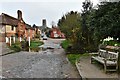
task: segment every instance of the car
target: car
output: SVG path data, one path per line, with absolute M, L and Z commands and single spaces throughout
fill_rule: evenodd
M 44 36 L 44 34 L 41 34 L 42 39 Z
M 43 37 L 43 40 L 47 40 L 47 36 L 45 34 Z

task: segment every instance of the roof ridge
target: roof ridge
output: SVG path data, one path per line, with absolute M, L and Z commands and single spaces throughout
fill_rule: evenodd
M 14 19 L 18 20 L 18 19 L 5 13 L 3 13 L 0 15 L 4 15 Z

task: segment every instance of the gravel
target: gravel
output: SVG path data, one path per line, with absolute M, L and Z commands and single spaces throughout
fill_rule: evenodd
M 70 62 L 67 61 L 65 53 L 63 49 L 61 48 L 56 48 L 52 49 L 48 49 L 44 51 L 36 52 L 19 52 L 14 54 L 4 55 L 6 56 L 1 56 L 0 59 L 2 59 L 2 76 L 8 78 L 80 78 L 80 77 L 77 70 L 76 70 L 75 66 L 71 65 Z M 57 43 L 58 44 L 60 44 L 61 41 L 59 40 L 48 39 L 50 40 L 46 41 L 46 45 L 47 43 L 51 43 L 51 45 L 53 45 Z

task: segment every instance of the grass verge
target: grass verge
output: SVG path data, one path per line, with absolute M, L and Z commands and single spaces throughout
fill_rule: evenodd
M 17 42 L 13 44 L 9 47 L 11 50 L 14 50 L 13 54 L 15 52 L 20 52 L 22 49 L 21 43 L 19 42 Z M 43 42 L 38 40 L 34 40 L 36 41 L 31 41 L 30 47 L 28 48 L 32 48 L 37 49 L 41 44 L 42 46 Z M 29 45 L 25 45 L 23 46 L 28 46 Z M 24 40 L 23 43 L 25 44 Z M 24 47 L 26 48 L 28 47 Z
M 30 47 L 28 48 L 38 48 L 41 44 L 42 46 L 43 42 L 38 40 L 34 41 L 31 41 Z
M 89 54 L 87 53 L 83 53 L 85 54 L 67 54 L 67 57 L 71 64 L 75 65 L 75 62 L 79 60 L 81 57 L 85 56 L 89 56 Z
M 75 52 L 71 53 L 71 51 L 68 55 L 67 53 L 67 57 L 71 64 L 75 65 L 75 62 L 80 59 L 80 57 L 84 56 L 88 56 L 90 54 L 86 53 L 82 54 L 74 53 Z M 64 40 L 63 42 L 62 40 L 61 46 L 62 44 L 62 48 L 66 51 L 67 51 L 67 49 L 70 45 L 71 44 L 70 41 L 66 40 Z
M 67 57 L 71 64 L 75 65 L 76 60 L 79 60 L 81 55 L 82 54 L 67 54 Z

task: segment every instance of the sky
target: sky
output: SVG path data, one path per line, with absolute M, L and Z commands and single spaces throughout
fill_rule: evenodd
M 58 20 L 65 14 L 70 11 L 76 11 L 81 12 L 82 6 L 82 2 L 85 0 L 10 0 L 12 1 L 6 0 L 0 0 L 0 14 L 3 13 L 5 13 L 16 18 L 17 18 L 17 10 L 21 10 L 22 11 L 23 19 L 25 22 L 31 25 L 36 24 L 37 26 L 41 26 L 42 24 L 42 19 L 46 19 L 47 23 L 47 26 L 50 27 L 51 27 L 51 24 L 53 20 L 57 25 Z M 94 5 L 98 4 L 99 0 L 90 0 L 92 1 Z

